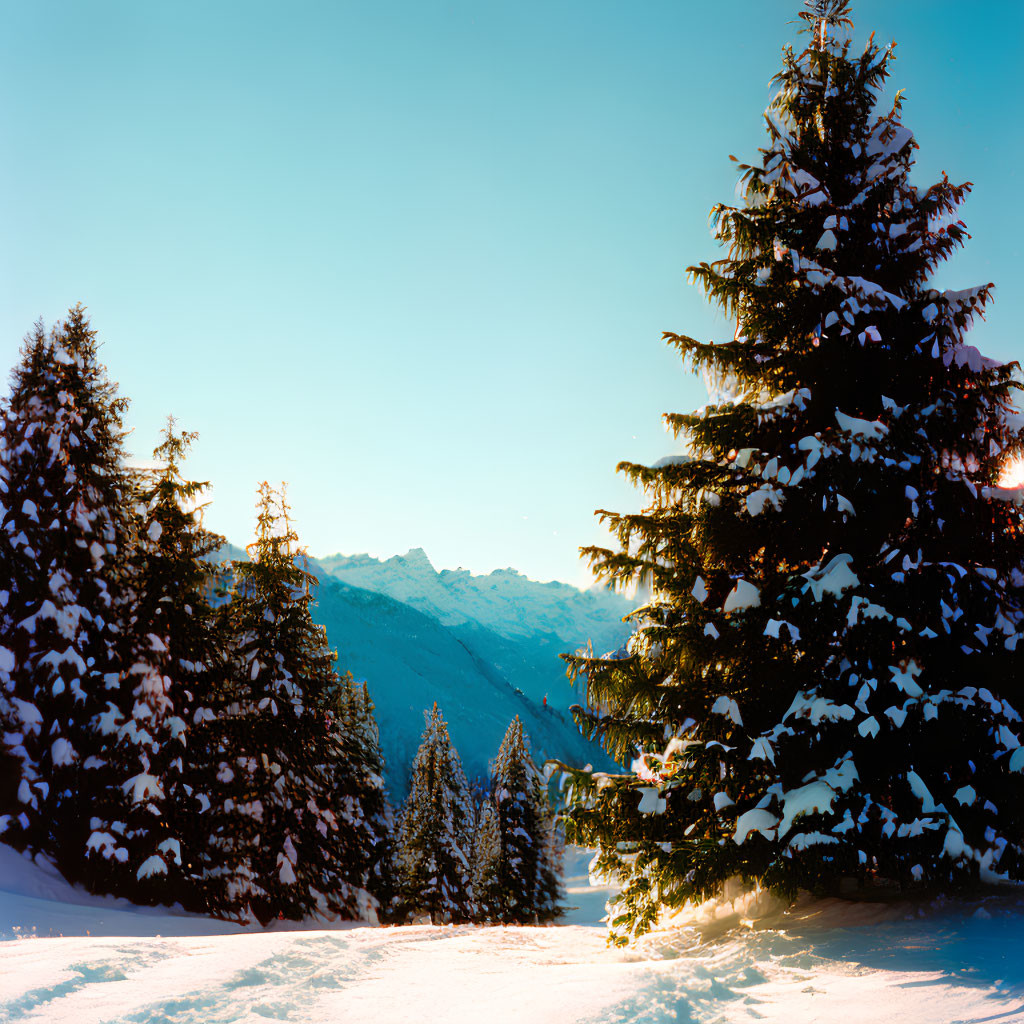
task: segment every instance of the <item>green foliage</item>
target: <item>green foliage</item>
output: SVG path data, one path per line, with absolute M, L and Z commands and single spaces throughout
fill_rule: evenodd
M 560 914 L 560 848 L 542 779 L 531 757 L 520 720 L 517 716 L 509 726 L 494 763 L 492 786 L 492 799 L 497 812 L 497 830 L 501 841 L 495 880 L 496 899 L 492 899 L 494 918 L 505 923 L 533 923 L 552 919 Z
M 474 835 L 472 861 L 472 884 L 479 921 L 500 921 L 504 919 L 506 902 L 502 888 L 502 839 L 497 809 L 490 799 L 486 799 L 481 807 Z
M 384 791 L 377 730 L 367 686 L 337 675 L 325 633 L 309 616 L 316 577 L 304 569 L 283 498 L 263 484 L 252 561 L 226 569 L 208 561 L 224 540 L 203 528 L 201 501 L 206 484 L 185 480 L 180 468 L 195 435 L 168 426 L 154 454 L 160 469 L 130 472 L 125 468 L 122 418 L 126 405 L 98 362 L 96 337 L 79 305 L 49 335 L 38 324 L 24 346 L 0 420 L 0 694 L 0 834 L 4 842 L 53 857 L 69 879 L 143 903 L 174 903 L 237 918 L 374 917 L 374 892 L 388 898 L 391 816 Z M 229 602 L 217 584 L 229 577 L 235 582 Z
M 201 496 L 207 485 L 182 478 L 179 467 L 197 434 L 174 432 L 174 420 L 169 418 L 162 442 L 153 453 L 161 468 L 139 473 L 134 520 L 135 531 L 128 564 L 118 654 L 121 669 L 117 689 L 110 689 L 104 722 L 105 760 L 89 786 L 94 795 L 84 878 L 90 889 L 126 895 L 137 903 L 179 903 L 195 907 L 201 904 L 196 882 L 206 839 L 193 788 L 203 778 L 202 707 L 224 667 L 226 641 L 209 601 L 214 573 L 208 558 L 224 541 L 203 527 Z
M 251 913 L 263 923 L 276 916 L 298 920 L 320 913 L 365 918 L 371 906 L 363 887 L 366 880 L 366 852 L 353 864 L 350 860 L 365 824 L 357 801 L 339 788 L 349 771 L 366 772 L 347 756 L 358 751 L 341 730 L 352 702 L 333 669 L 336 654 L 328 647 L 324 629 L 313 622 L 309 609 L 315 576 L 298 566 L 299 552 L 284 498 L 265 483 L 260 486 L 256 541 L 248 548 L 252 561 L 234 563 L 235 587 L 224 612 L 231 641 L 228 673 L 207 732 L 218 770 L 211 786 L 210 830 L 213 838 L 206 874 L 211 904 L 222 914 L 244 918 Z
M 712 224 L 728 255 L 690 268 L 690 276 L 736 325 L 733 339 L 714 344 L 671 333 L 665 337 L 709 382 L 710 404 L 691 414 L 665 416 L 684 451 L 653 466 L 624 463 L 619 468 L 646 493 L 646 506 L 637 514 L 602 513 L 619 547 L 584 549 L 599 576 L 622 588 L 643 583 L 651 595 L 630 617 L 636 631 L 621 653 L 568 657 L 570 675 L 586 682 L 587 704 L 575 711 L 580 726 L 631 771 L 613 775 L 566 768 L 567 839 L 599 848 L 599 868 L 625 886 L 613 909 L 613 939 L 622 942 L 650 928 L 662 908 L 713 895 L 736 874 L 781 890 L 836 890 L 844 877 L 946 888 L 971 883 L 994 869 L 1018 878 L 1024 868 L 1024 755 L 1018 756 L 1023 671 L 1016 641 L 1024 616 L 1021 493 L 999 485 L 1006 460 L 1021 451 L 1021 419 L 1012 406 L 1015 367 L 984 358 L 963 336 L 990 299 L 992 285 L 940 293 L 928 278 L 969 236 L 955 212 L 971 187 L 946 180 L 919 189 L 908 180 L 916 144 L 902 124 L 900 96 L 889 111 L 874 109 L 894 53 L 869 41 L 861 54 L 851 49 L 848 3 L 819 0 L 802 13 L 808 44 L 799 54 L 787 47 L 766 118 L 768 141 L 759 162 L 739 165 L 745 202 L 712 210 Z
M 387 800 L 383 779 L 384 763 L 379 744 L 379 733 L 367 684 L 356 682 L 350 671 L 340 676 L 336 690 L 329 695 L 325 721 L 331 749 L 323 770 L 332 811 L 339 826 L 333 851 L 337 863 L 344 865 L 346 877 L 371 894 L 381 906 L 387 906 L 393 894 L 393 880 L 390 875 L 390 857 L 394 826 L 392 810 Z
M 89 831 L 89 806 L 79 795 L 90 790 L 90 773 L 102 760 L 102 717 L 107 709 L 107 691 L 117 677 L 118 619 L 124 598 L 125 566 L 131 531 L 128 509 L 132 485 L 124 466 L 122 417 L 126 405 L 98 360 L 98 347 L 82 306 L 77 306 L 47 335 L 39 323 L 25 343 L 3 416 L 2 471 L 0 478 L 0 563 L 5 571 L 0 586 L 0 714 L 8 764 L 18 776 L 6 787 L 0 814 L 0 833 L 15 846 L 50 852 L 70 878 L 78 879 Z
M 458 754 L 452 745 L 445 720 L 435 702 L 432 711 L 425 713 L 426 728 L 413 763 L 411 788 L 398 822 L 395 860 L 399 891 L 397 917 L 407 920 L 426 913 L 434 924 L 474 920 L 478 913 L 472 887 L 469 855 L 473 845 L 474 813 L 469 789 Z

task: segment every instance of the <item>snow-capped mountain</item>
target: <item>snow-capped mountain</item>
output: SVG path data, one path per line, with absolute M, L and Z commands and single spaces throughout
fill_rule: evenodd
M 622 617 L 633 607 L 625 598 L 597 586 L 585 591 L 561 582 L 538 583 L 511 568 L 477 576 L 464 569 L 437 571 L 421 547 L 383 561 L 364 554 L 348 556 L 339 554 L 315 560 L 316 566 L 337 580 L 393 598 L 436 620 L 463 644 L 476 659 L 489 666 L 531 700 L 565 710 L 582 699 L 580 692 L 569 685 L 560 654 L 573 652 L 589 643 L 598 654 L 619 648 L 630 632 Z
M 438 619 L 445 626 L 459 626 L 474 622 L 510 640 L 548 634 L 561 640 L 569 651 L 590 641 L 599 654 L 619 646 L 627 632 L 620 619 L 632 608 L 629 602 L 604 588 L 594 588 L 584 591 L 560 582 L 537 583 L 512 568 L 498 570 L 486 575 L 474 575 L 462 568 L 436 571 L 422 548 L 415 548 L 404 554 L 381 561 L 366 554 L 348 555 L 336 554 L 316 561 L 332 575 L 348 584 L 385 594 Z

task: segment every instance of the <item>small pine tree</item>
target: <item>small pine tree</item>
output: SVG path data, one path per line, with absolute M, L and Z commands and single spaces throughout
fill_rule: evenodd
M 563 904 L 565 893 L 563 882 L 563 864 L 565 841 L 562 830 L 557 825 L 546 791 L 542 788 L 541 792 L 542 804 L 542 814 L 540 862 L 537 891 L 537 919 L 542 922 L 552 921 L 565 913 Z
M 852 52 L 845 0 L 816 0 L 802 14 L 810 43 L 799 55 L 787 48 L 767 120 L 769 140 L 759 163 L 742 167 L 746 203 L 713 210 L 713 224 L 729 255 L 690 273 L 737 324 L 733 340 L 710 345 L 670 333 L 667 339 L 710 376 L 712 403 L 691 415 L 666 417 L 688 451 L 651 466 L 620 466 L 647 491 L 649 505 L 638 515 L 606 514 L 621 549 L 588 549 L 599 575 L 619 585 L 650 583 L 651 598 L 631 616 L 638 627 L 623 657 L 570 657 L 570 672 L 586 679 L 588 708 L 576 711 L 581 726 L 624 764 L 640 750 L 630 773 L 614 777 L 571 771 L 569 827 L 572 840 L 599 847 L 598 869 L 624 882 L 611 922 L 619 942 L 649 928 L 662 907 L 712 895 L 733 874 L 782 889 L 835 889 L 844 877 L 944 888 L 977 880 L 988 869 L 1024 877 L 1024 748 L 1020 746 L 1024 553 L 1021 492 L 999 486 L 1005 459 L 1022 448 L 1021 418 L 1011 407 L 1014 368 L 982 357 L 964 335 L 990 298 L 991 285 L 944 293 L 930 286 L 929 275 L 969 237 L 954 213 L 969 189 L 946 180 L 921 189 L 908 180 L 916 144 L 902 121 L 899 95 L 890 111 L 873 110 L 893 56 L 870 41 L 861 54 Z
M 109 695 L 119 687 L 117 656 L 125 559 L 131 536 L 130 512 L 132 483 L 124 467 L 122 416 L 126 405 L 97 359 L 97 343 L 82 306 L 76 306 L 48 336 L 39 324 L 26 340 L 3 418 L 3 489 L 0 495 L 0 561 L 6 569 L 0 587 L 0 666 L 4 687 L 0 709 L 5 748 L 15 759 L 18 781 L 2 788 L 17 799 L 0 809 L 0 830 L 9 844 L 52 853 L 68 878 L 79 878 L 96 784 L 95 769 L 104 767 L 105 725 Z
M 388 803 L 383 776 L 384 768 L 373 704 L 366 681 L 357 684 L 351 672 L 345 672 L 340 677 L 333 709 L 326 712 L 327 728 L 332 740 L 334 754 L 324 768 L 333 812 L 339 823 L 338 860 L 346 866 L 347 878 L 354 879 L 385 907 L 393 895 L 393 880 L 389 877 L 390 850 L 394 825 L 392 809 Z
M 120 644 L 121 682 L 104 718 L 108 748 L 99 777 L 104 783 L 93 810 L 85 879 L 94 890 L 115 892 L 139 903 L 196 903 L 195 878 L 199 855 L 205 841 L 191 785 L 205 754 L 200 744 L 189 744 L 189 723 L 223 666 L 224 644 L 208 601 L 213 573 L 207 557 L 221 546 L 224 539 L 204 529 L 198 500 L 207 484 L 184 480 L 179 469 L 196 433 L 174 433 L 174 420 L 169 418 L 162 442 L 152 454 L 163 465 L 142 482 L 137 509 L 137 533 L 127 576 L 125 626 Z
M 550 920 L 558 915 L 560 858 L 553 823 L 541 777 L 530 755 L 522 724 L 517 716 L 509 726 L 494 763 L 492 790 L 500 842 L 500 854 L 496 872 L 497 918 L 506 923 L 531 923 L 541 920 Z
M 429 914 L 432 924 L 473 920 L 477 912 L 473 896 L 469 855 L 472 848 L 473 806 L 458 753 L 452 745 L 444 718 L 435 702 L 432 711 L 425 713 L 426 728 L 412 766 L 411 790 L 402 811 L 397 832 L 396 866 L 399 888 L 399 915 L 407 918 L 422 913 Z
M 474 836 L 472 862 L 472 882 L 479 921 L 502 921 L 504 908 L 501 885 L 501 868 L 502 852 L 500 827 L 497 810 L 488 795 L 481 806 Z

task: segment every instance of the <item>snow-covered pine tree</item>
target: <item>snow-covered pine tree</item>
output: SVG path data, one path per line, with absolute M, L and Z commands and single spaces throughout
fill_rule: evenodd
M 565 891 L 563 881 L 564 869 L 563 864 L 565 841 L 562 829 L 557 825 L 545 787 L 542 791 L 544 822 L 541 833 L 540 867 L 536 900 L 538 921 L 543 922 L 554 920 L 565 913 L 563 902 Z
M 368 915 L 372 902 L 362 888 L 363 874 L 342 861 L 344 827 L 334 809 L 339 804 L 331 787 L 340 750 L 337 730 L 324 727 L 337 698 L 338 680 L 324 630 L 310 618 L 311 588 L 317 579 L 296 564 L 298 552 L 283 496 L 264 483 L 260 488 L 257 540 L 248 548 L 252 561 L 234 563 L 235 586 L 226 611 L 232 639 L 231 664 L 207 731 L 217 758 L 217 778 L 209 781 L 212 858 L 206 871 L 208 899 L 218 913 L 241 918 L 251 914 L 264 923 L 277 916 L 297 920 L 315 915 L 338 914 L 349 918 Z
M 137 532 L 128 567 L 125 622 L 120 646 L 121 684 L 103 719 L 108 748 L 98 777 L 105 780 L 94 806 L 84 879 L 93 889 L 127 896 L 134 902 L 197 905 L 196 876 L 206 840 L 200 802 L 191 793 L 202 778 L 206 752 L 201 743 L 191 745 L 189 725 L 224 668 L 224 644 L 209 602 L 214 577 L 209 558 L 225 541 L 203 527 L 201 496 L 208 484 L 183 479 L 180 466 L 197 434 L 176 431 L 171 417 L 153 454 L 161 468 L 143 474 L 137 505 Z
M 469 856 L 472 848 L 473 808 L 468 786 L 458 753 L 452 745 L 445 720 L 435 702 L 432 710 L 425 713 L 426 728 L 412 766 L 411 789 L 401 814 L 397 832 L 396 866 L 399 888 L 399 914 L 407 918 L 419 914 L 429 914 L 432 924 L 473 920 L 477 912 L 473 897 Z
M 47 335 L 39 324 L 26 340 L 3 417 L 3 490 L 0 496 L 0 559 L 5 568 L 0 587 L 3 647 L 0 657 L 4 688 L 2 705 L 4 744 L 15 755 L 19 779 L 4 789 L 15 792 L 17 801 L 0 809 L 0 830 L 8 844 L 52 853 L 68 878 L 79 877 L 87 838 L 96 768 L 103 766 L 106 742 L 101 729 L 110 694 L 117 692 L 119 677 L 116 659 L 122 598 L 123 567 L 130 538 L 131 482 L 124 468 L 122 416 L 126 405 L 97 358 L 97 341 L 80 305 Z
M 471 877 L 477 912 L 477 921 L 502 921 L 503 908 L 502 893 L 500 885 L 501 859 L 502 848 L 497 809 L 488 794 L 480 806 L 474 833 Z
M 506 923 L 533 923 L 539 920 L 549 920 L 558 914 L 560 859 L 556 859 L 557 844 L 551 834 L 554 827 L 541 777 L 530 755 L 522 724 L 517 716 L 509 726 L 494 762 L 492 787 L 500 844 L 496 883 L 497 895 L 494 917 Z
M 12 702 L 13 686 L 11 676 L 16 664 L 10 638 L 14 626 L 7 616 L 10 603 L 10 584 L 5 581 L 0 590 L 0 838 L 11 826 L 12 813 L 20 814 L 18 794 L 21 787 L 24 763 L 18 752 L 28 754 L 23 745 L 25 725 Z M 0 428 L 0 564 L 10 565 L 9 536 L 2 527 L 10 497 L 6 431 Z M 5 425 L 6 409 L 0 404 L 0 427 Z M 23 824 L 29 823 L 26 816 Z
M 661 907 L 712 894 L 733 874 L 785 890 L 833 888 L 845 877 L 949 888 L 992 870 L 1020 878 L 1024 872 L 1024 749 L 1020 745 L 1023 666 L 1018 642 L 1024 593 L 1021 493 L 998 483 L 1008 455 L 1020 451 L 1022 418 L 1011 407 L 1014 368 L 983 357 L 964 337 L 990 297 L 991 285 L 940 293 L 928 277 L 968 237 L 955 212 L 970 187 L 946 180 L 919 189 L 909 179 L 916 143 L 902 121 L 899 95 L 890 111 L 874 109 L 893 56 L 870 41 L 860 54 L 851 49 L 848 3 L 819 0 L 804 11 L 806 49 L 785 51 L 760 162 L 742 169 L 746 203 L 714 208 L 713 222 L 728 257 L 690 269 L 694 278 L 736 324 L 734 339 L 718 345 L 668 333 L 667 339 L 719 386 L 708 407 L 665 419 L 687 450 L 650 467 L 625 463 L 619 468 L 645 489 L 648 504 L 640 515 L 602 514 L 619 538 L 620 550 L 586 549 L 599 575 L 618 585 L 649 582 L 652 597 L 632 614 L 637 629 L 622 657 L 570 657 L 570 672 L 586 681 L 588 708 L 576 710 L 581 726 L 632 772 L 619 776 L 570 771 L 569 839 L 600 847 L 598 867 L 625 883 L 611 916 L 614 935 L 621 941 L 648 928 Z
M 390 852 L 394 827 L 393 812 L 388 802 L 383 778 L 384 768 L 373 704 L 366 681 L 357 683 L 349 670 L 339 677 L 336 699 L 326 713 L 327 731 L 332 740 L 334 753 L 324 768 L 333 811 L 340 825 L 336 857 L 346 868 L 346 877 L 355 880 L 384 906 L 388 905 L 393 895 L 394 884 L 390 874 Z

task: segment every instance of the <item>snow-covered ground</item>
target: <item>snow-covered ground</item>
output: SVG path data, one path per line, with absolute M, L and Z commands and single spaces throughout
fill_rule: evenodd
M 705 912 L 627 952 L 608 950 L 599 924 L 605 893 L 588 889 L 585 874 L 569 879 L 570 923 L 548 928 L 421 927 L 381 928 L 345 926 L 329 930 L 250 930 L 180 914 L 139 910 L 72 890 L 64 881 L 0 846 L 0 988 L 0 1021 L 88 1024 L 95 1022 L 210 1024 L 274 1020 L 387 1024 L 391 1022 L 654 1024 L 691 1021 L 880 1022 L 1006 1024 L 1024 1021 L 1024 902 L 1015 896 L 915 908 L 906 903 L 851 904 L 805 902 L 752 926 L 724 931 L 735 919 Z M 577 853 L 572 870 L 584 872 L 585 858 Z

